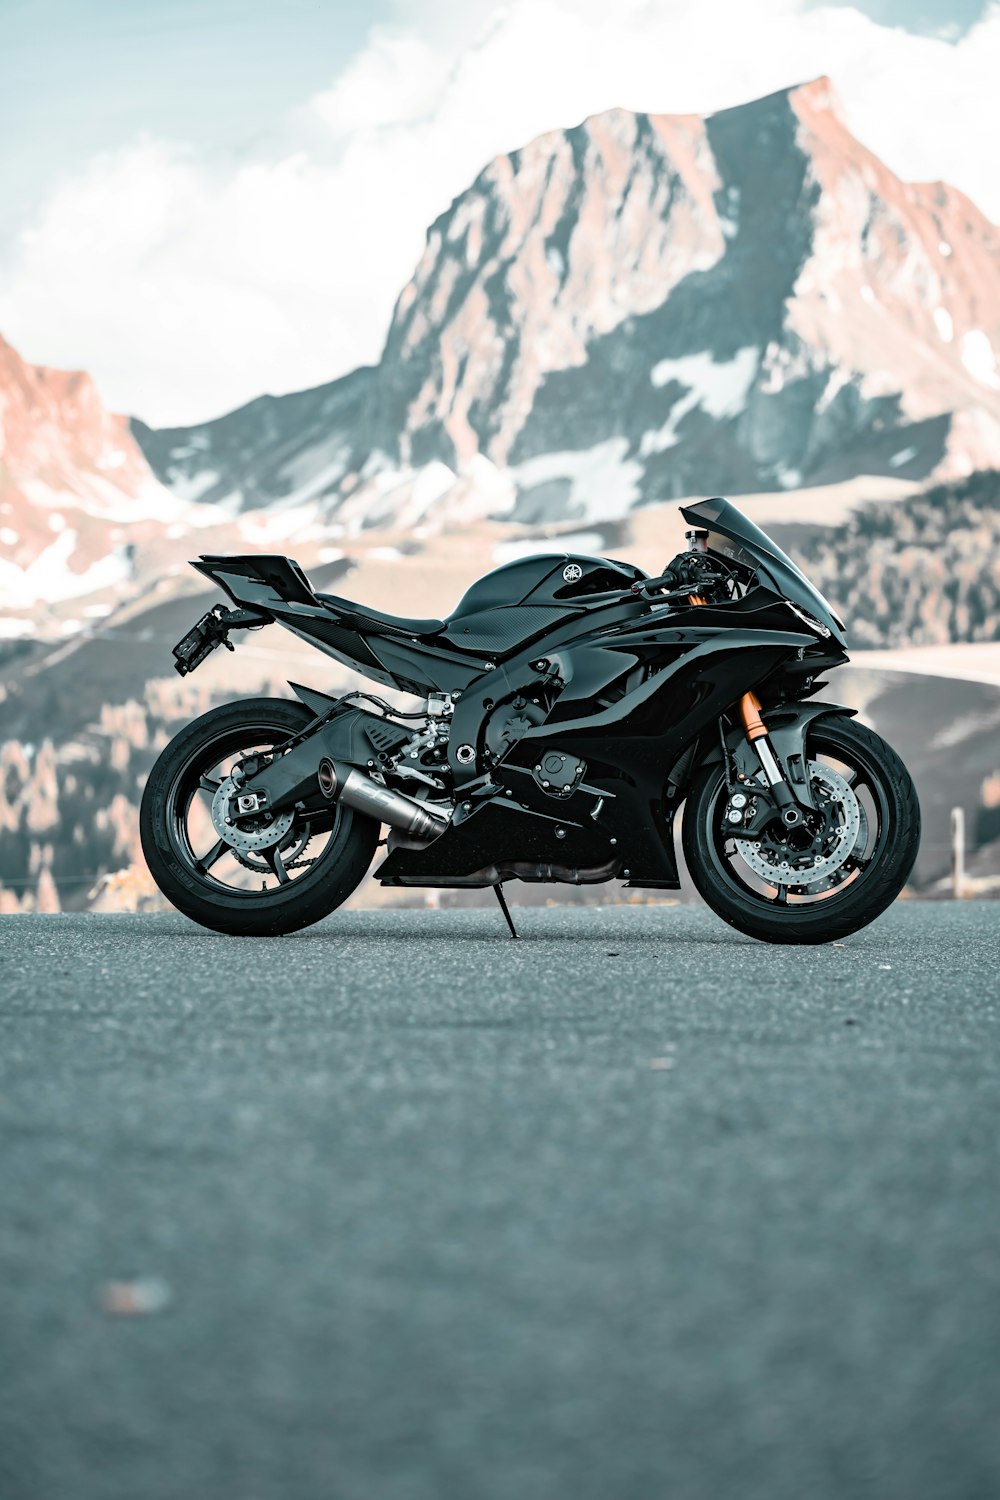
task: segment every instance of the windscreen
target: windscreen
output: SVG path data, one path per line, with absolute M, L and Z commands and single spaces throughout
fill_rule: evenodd
M 769 583 L 777 592 L 798 605 L 827 627 L 841 643 L 846 643 L 843 623 L 825 598 L 809 581 L 797 566 L 770 537 L 730 502 L 720 497 L 681 508 L 681 513 L 690 525 L 709 531 L 708 548 L 749 564 L 762 575 L 762 582 Z

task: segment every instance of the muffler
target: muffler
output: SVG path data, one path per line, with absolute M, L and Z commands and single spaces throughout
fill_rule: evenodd
M 427 807 L 416 800 L 377 783 L 356 768 L 325 758 L 319 764 L 317 775 L 320 790 L 327 799 L 341 801 L 346 805 L 408 834 L 413 838 L 431 841 L 445 831 L 451 819 L 444 813 Z

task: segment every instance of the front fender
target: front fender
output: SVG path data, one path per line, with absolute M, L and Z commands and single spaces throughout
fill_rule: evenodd
M 789 772 L 789 761 L 796 756 L 804 759 L 804 741 L 806 732 L 811 724 L 819 718 L 827 716 L 856 717 L 856 710 L 843 705 L 820 702 L 786 704 L 767 711 L 766 720 L 769 737 L 778 759 L 787 776 Z
M 854 717 L 857 711 L 844 705 L 820 701 L 805 703 L 788 703 L 767 710 L 765 718 L 769 738 L 780 766 L 789 784 L 797 789 L 797 794 L 813 805 L 805 768 L 805 737 L 810 725 L 820 718 L 830 716 Z M 756 774 L 759 768 L 755 754 L 741 727 L 737 724 L 731 728 L 726 737 L 727 748 L 739 768 L 748 774 Z M 706 765 L 718 762 L 722 759 L 721 746 L 717 740 L 700 763 Z

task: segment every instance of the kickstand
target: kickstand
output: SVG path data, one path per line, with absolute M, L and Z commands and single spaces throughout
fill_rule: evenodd
M 511 938 L 517 941 L 518 935 L 502 890 L 502 885 L 499 883 L 493 886 L 494 891 L 503 914 L 510 931 Z

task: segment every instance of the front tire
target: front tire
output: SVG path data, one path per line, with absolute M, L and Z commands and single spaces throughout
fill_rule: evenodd
M 283 935 L 313 924 L 341 905 L 361 882 L 373 858 L 380 831 L 379 824 L 338 803 L 312 825 L 284 817 L 279 836 L 269 843 L 267 826 L 246 836 L 237 850 L 224 841 L 213 818 L 214 798 L 228 767 L 249 749 L 274 749 L 302 731 L 315 717 L 304 706 L 291 700 L 258 698 L 225 705 L 203 714 L 173 739 L 155 763 L 144 790 L 140 810 L 140 838 L 145 859 L 158 888 L 177 909 L 206 928 L 231 935 Z
M 807 869 L 797 887 L 780 877 L 770 883 L 744 863 L 739 844 L 723 821 L 727 797 L 725 774 L 720 763 L 706 767 L 689 794 L 683 818 L 683 848 L 689 873 L 700 894 L 715 913 L 733 927 L 748 935 L 777 944 L 816 944 L 835 941 L 870 924 L 895 900 L 909 877 L 919 847 L 920 813 L 915 787 L 905 767 L 891 747 L 872 730 L 850 719 L 832 716 L 813 721 L 806 733 L 806 757 L 814 767 L 839 767 L 840 782 L 853 789 L 855 807 L 862 808 L 857 841 L 836 875 L 810 888 Z

